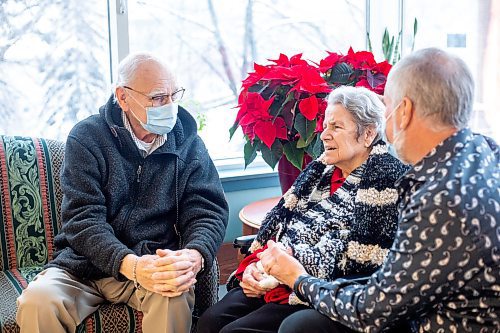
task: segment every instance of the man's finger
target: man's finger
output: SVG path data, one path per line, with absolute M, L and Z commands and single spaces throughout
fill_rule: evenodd
M 177 291 L 181 292 L 185 292 L 189 290 L 192 286 L 196 284 L 197 280 L 194 278 L 188 281 L 188 282 L 181 286 L 177 288 Z
M 171 290 L 172 286 L 176 292 L 178 288 L 183 285 L 187 283 L 194 278 L 194 274 L 190 271 L 188 273 L 173 279 L 165 280 L 162 281 L 162 283 L 155 283 L 155 288 L 158 287 L 158 291 L 160 292 L 164 290 L 165 289 L 162 288 L 166 288 L 165 290 Z
M 182 255 L 184 256 L 174 256 L 158 257 L 160 258 L 154 260 L 154 265 L 157 266 L 166 266 L 174 264 L 180 262 L 186 262 L 190 264 L 192 267 L 192 262 L 188 256 Z
M 161 265 L 160 262 L 156 263 L 155 262 L 156 270 L 156 271 L 160 272 L 167 271 L 177 271 L 192 270 L 194 264 L 190 261 L 180 261 L 178 262 L 173 262 L 175 263 Z
M 189 270 L 176 270 L 168 271 L 170 270 L 162 271 L 158 271 L 152 274 L 151 277 L 154 280 L 158 283 L 163 283 L 164 280 L 171 280 L 188 273 L 191 270 L 187 269 Z
M 182 293 L 187 291 L 198 281 L 194 278 L 190 278 L 186 280 L 184 280 L 182 284 L 174 285 L 177 283 L 168 283 L 154 284 L 153 287 L 154 291 L 163 295 L 165 292 L 172 293 Z M 169 281 L 172 282 L 172 280 Z M 180 279 L 175 279 L 178 280 Z
M 156 252 L 157 255 L 162 257 L 165 256 L 172 254 L 173 251 L 174 253 L 174 251 L 167 249 L 157 249 Z

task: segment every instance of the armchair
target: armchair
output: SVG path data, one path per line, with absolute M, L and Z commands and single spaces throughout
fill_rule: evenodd
M 0 333 L 19 332 L 19 328 L 15 322 L 16 300 L 22 291 L 52 257 L 54 249 L 53 240 L 61 226 L 61 208 L 62 194 L 60 184 L 60 172 L 64 155 L 64 144 L 57 141 L 36 138 L 0 136 Z M 142 313 L 122 304 L 104 304 L 99 310 L 87 318 L 77 329 L 77 333 L 94 332 L 118 333 L 125 332 L 142 332 L 141 325 Z M 193 314 L 193 332 L 195 329 L 197 318 L 210 306 L 218 300 L 219 267 L 216 260 L 211 270 L 199 278 L 195 290 L 195 306 Z

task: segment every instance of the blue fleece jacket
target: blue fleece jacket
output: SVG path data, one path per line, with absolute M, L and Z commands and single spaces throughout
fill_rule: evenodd
M 91 116 L 77 124 L 69 134 L 66 144 L 65 157 L 61 180 L 63 192 L 62 213 L 63 225 L 60 232 L 55 238 L 56 254 L 46 267 L 59 267 L 80 278 L 95 279 L 112 276 L 120 280 L 124 279 L 119 270 L 123 258 L 128 254 L 134 253 L 138 255 L 153 254 L 158 248 L 177 250 L 181 247 L 199 250 L 204 258 L 206 269 L 210 266 L 223 239 L 227 224 L 228 208 L 217 172 L 201 139 L 196 133 L 196 123 L 186 110 L 180 107 L 177 122 L 173 130 L 168 134 L 166 143 L 145 158 L 141 155 L 130 134 L 124 126 L 119 105 L 111 98 L 100 110 L 100 114 Z

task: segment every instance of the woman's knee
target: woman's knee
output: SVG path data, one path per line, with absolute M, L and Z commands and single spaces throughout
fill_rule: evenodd
M 290 315 L 281 323 L 278 333 L 295 333 L 304 332 L 308 331 L 303 329 L 304 324 L 304 320 L 306 321 L 308 320 L 304 318 L 304 313 L 309 310 L 303 310 Z
M 198 321 L 197 328 L 197 332 L 200 333 L 222 332 L 223 328 L 229 324 L 235 321 L 253 310 L 254 306 L 246 303 L 251 302 L 252 304 L 253 300 L 248 300 L 238 288 L 232 290 L 227 294 L 220 301 L 213 305 L 204 312 Z
M 221 314 L 214 305 L 206 310 L 198 320 L 197 323 L 197 333 L 204 333 L 219 332 L 221 327 L 218 327 L 219 317 Z

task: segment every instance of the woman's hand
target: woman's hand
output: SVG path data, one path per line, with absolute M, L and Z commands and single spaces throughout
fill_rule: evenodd
M 290 251 L 283 249 L 283 247 L 271 240 L 267 242 L 268 248 L 256 256 L 260 259 L 266 273 L 272 275 L 282 283 L 287 285 L 293 289 L 295 282 L 300 275 L 307 273 L 305 269 L 290 253 Z
M 263 279 L 262 273 L 258 269 L 256 266 L 256 263 L 250 263 L 246 268 L 242 276 L 242 281 L 240 282 L 240 286 L 247 297 L 261 297 L 270 289 L 266 289 L 259 286 L 259 281 Z

